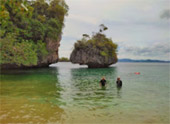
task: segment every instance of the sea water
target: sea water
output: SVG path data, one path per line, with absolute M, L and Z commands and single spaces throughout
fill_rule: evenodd
M 38 123 L 71 124 L 170 124 L 170 118 L 170 63 L 117 63 L 109 68 L 89 69 L 85 66 L 74 65 L 68 62 L 63 62 L 50 65 L 49 68 L 18 70 L 6 70 L 1 73 L 0 86 L 0 123 L 4 124 L 7 123 Z M 105 89 L 102 89 L 99 84 L 100 80 L 104 75 L 107 81 L 107 85 Z M 123 83 L 122 88 L 118 89 L 116 86 L 116 81 L 117 77 L 120 77 Z M 135 72 L 140 72 L 140 74 L 135 74 Z

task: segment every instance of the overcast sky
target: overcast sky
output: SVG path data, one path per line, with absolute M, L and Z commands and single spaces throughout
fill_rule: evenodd
M 69 15 L 65 19 L 65 27 L 63 30 L 63 34 L 59 51 L 59 57 L 70 57 L 71 51 L 73 50 L 73 46 L 76 41 L 81 38 L 84 33 L 91 35 L 93 32 L 97 32 L 100 24 L 104 24 L 109 28 L 105 33 L 108 37 L 112 38 L 113 42 L 117 43 L 119 47 L 118 48 L 118 58 L 144 59 L 151 59 L 170 60 L 170 0 L 65 0 L 69 7 Z

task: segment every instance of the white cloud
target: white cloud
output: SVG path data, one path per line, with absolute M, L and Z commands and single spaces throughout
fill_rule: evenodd
M 170 42 L 170 22 L 166 19 L 161 19 L 160 17 L 163 12 L 168 9 L 170 4 L 168 0 L 66 0 L 66 2 L 70 8 L 68 17 L 66 17 L 65 26 L 63 33 L 63 38 L 61 42 L 60 52 L 60 56 L 70 56 L 71 51 L 73 47 L 74 42 L 81 38 L 82 34 L 85 33 L 90 34 L 94 32 L 98 31 L 98 24 L 104 23 L 110 29 L 106 32 L 107 36 L 112 38 L 114 42 L 118 43 L 120 48 L 119 57 L 134 58 L 139 58 L 139 56 L 128 51 L 124 52 L 122 50 L 125 46 L 130 48 L 131 47 L 135 50 L 139 52 L 139 48 L 143 49 L 148 48 L 153 44 L 157 44 L 161 45 L 161 41 L 162 42 Z M 162 59 L 168 57 L 165 55 L 164 57 L 157 54 L 157 56 L 150 55 L 148 51 L 147 55 L 140 57 L 153 57 L 157 59 Z M 167 44 L 162 44 L 163 46 Z
M 157 59 L 158 55 L 159 57 L 159 59 L 166 60 L 170 60 L 170 42 L 157 42 L 149 46 L 146 46 L 142 47 L 130 45 L 126 45 L 123 43 L 121 48 L 119 50 L 120 58 L 128 58 L 125 56 L 131 56 L 131 58 L 144 59 L 142 58 L 149 59 L 147 58 L 153 59 Z
M 97 18 L 89 16 L 85 16 L 76 14 L 70 14 L 68 18 L 69 20 L 76 21 L 80 21 L 84 23 L 87 23 L 95 25 L 99 23 L 98 21 L 99 21 Z

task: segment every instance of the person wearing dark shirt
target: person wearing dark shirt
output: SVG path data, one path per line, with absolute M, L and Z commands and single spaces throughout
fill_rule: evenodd
M 116 82 L 117 86 L 118 87 L 122 87 L 122 80 L 121 82 L 120 77 L 118 77 Z
M 105 87 L 106 85 L 106 80 L 104 76 L 100 81 L 100 85 L 101 87 Z

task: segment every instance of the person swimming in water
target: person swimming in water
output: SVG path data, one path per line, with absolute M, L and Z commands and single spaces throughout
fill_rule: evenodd
M 106 81 L 105 77 L 102 77 L 101 81 L 100 79 L 100 85 L 101 87 L 105 87 L 106 85 Z
M 121 88 L 119 87 L 122 87 L 122 80 L 121 82 L 120 77 L 118 77 L 116 82 L 117 86 L 117 87 Z

